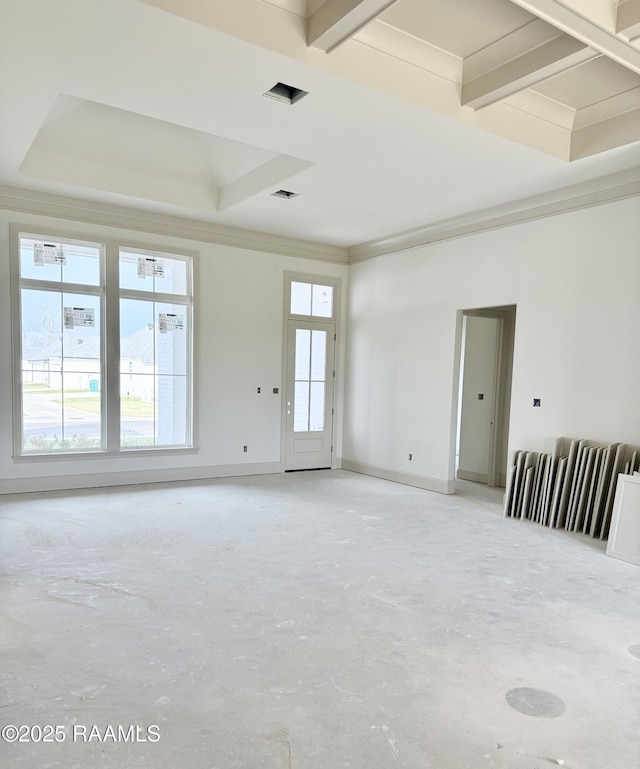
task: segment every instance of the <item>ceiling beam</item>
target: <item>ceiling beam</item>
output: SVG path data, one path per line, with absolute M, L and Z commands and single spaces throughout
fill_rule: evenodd
M 640 36 L 640 0 L 627 0 L 618 6 L 616 16 L 616 32 L 621 34 L 628 39 L 632 40 Z
M 637 116 L 640 106 L 640 86 L 617 94 L 588 106 L 576 110 L 572 127 L 574 131 L 612 119 L 634 111 Z M 640 121 L 637 127 L 640 131 Z
M 615 148 L 640 141 L 640 106 L 628 111 L 574 130 L 571 139 L 571 160 L 587 157 Z
M 540 82 L 600 56 L 599 52 L 543 22 L 534 22 L 525 28 L 505 37 L 465 60 L 463 64 L 463 79 L 461 93 L 461 104 L 475 109 L 482 108 L 520 92 Z
M 601 26 L 591 19 L 570 8 L 559 0 L 511 0 L 514 4 L 519 6 L 589 46 L 593 48 L 636 73 L 640 74 L 640 51 L 627 41 Z
M 347 40 L 381 13 L 395 3 L 397 0 L 327 0 L 307 19 L 307 46 L 318 48 L 328 53 Z

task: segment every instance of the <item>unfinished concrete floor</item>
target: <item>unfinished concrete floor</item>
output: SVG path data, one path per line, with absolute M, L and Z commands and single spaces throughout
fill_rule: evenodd
M 314 769 L 406 767 L 416 769 L 637 769 L 640 763 L 640 568 L 606 557 L 602 543 L 501 517 L 500 493 L 463 484 L 460 496 L 443 496 L 342 471 L 324 472 L 0 498 L 2 698 L 0 720 L 9 741 L 15 733 L 5 727 L 60 725 L 59 742 L 46 742 L 36 728 L 24 742 L 0 742 L 0 766 L 12 769 L 236 769 Z

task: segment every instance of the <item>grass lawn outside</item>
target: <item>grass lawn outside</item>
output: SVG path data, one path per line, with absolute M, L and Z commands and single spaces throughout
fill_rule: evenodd
M 23 392 L 31 394 L 61 394 L 63 390 L 52 390 L 45 385 L 29 383 L 23 383 Z M 68 393 L 82 393 L 88 391 L 84 389 L 71 389 L 65 391 Z
M 121 398 L 121 416 L 126 417 L 154 417 L 154 404 L 135 396 L 126 396 Z M 96 414 L 100 413 L 100 396 L 89 396 L 91 397 L 73 398 L 64 398 L 64 405 L 87 411 Z M 62 403 L 62 399 L 56 399 L 51 402 Z

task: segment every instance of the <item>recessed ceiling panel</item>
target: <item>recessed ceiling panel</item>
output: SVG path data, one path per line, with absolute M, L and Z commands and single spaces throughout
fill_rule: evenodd
M 458 0 L 454 3 L 450 0 L 399 0 L 379 17 L 383 21 L 405 32 L 428 42 L 437 47 L 463 58 L 468 56 L 535 19 L 533 15 L 506 0 Z
M 604 56 L 594 60 L 556 76 L 536 86 L 534 90 L 539 93 L 575 109 L 581 109 L 609 98 L 634 88 L 640 87 L 640 76 Z

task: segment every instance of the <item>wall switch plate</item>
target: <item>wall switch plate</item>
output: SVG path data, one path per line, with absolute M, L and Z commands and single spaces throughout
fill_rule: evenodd
M 277 394 L 279 393 L 279 389 L 278 387 L 274 387 L 273 390 L 273 394 Z
M 243 447 L 243 452 L 247 453 L 248 449 L 248 447 L 249 446 L 245 445 Z
M 482 400 L 484 399 L 484 395 L 483 393 L 479 393 L 478 396 L 478 400 Z
M 533 406 L 536 407 L 541 407 L 541 399 L 539 398 L 534 398 L 533 401 Z

